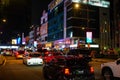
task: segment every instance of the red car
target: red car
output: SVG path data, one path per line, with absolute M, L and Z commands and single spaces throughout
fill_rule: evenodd
M 16 51 L 15 55 L 16 59 L 24 58 L 23 57 L 23 55 L 27 53 L 26 52 L 25 50 L 18 50 L 20 51 Z
M 57 57 L 61 57 L 62 53 L 57 51 L 47 51 L 46 53 L 45 51 L 44 60 L 45 63 L 51 62 L 51 60 L 53 60 Z

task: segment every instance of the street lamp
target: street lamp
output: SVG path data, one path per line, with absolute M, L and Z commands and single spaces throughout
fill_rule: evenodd
M 78 9 L 79 7 L 80 9 L 80 5 L 77 3 L 73 6 Z
M 6 19 L 2 19 L 2 22 L 6 23 Z

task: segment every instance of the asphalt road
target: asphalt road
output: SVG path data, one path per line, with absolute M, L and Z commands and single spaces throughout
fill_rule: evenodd
M 97 58 L 95 59 L 91 59 L 93 60 L 89 63 L 94 67 L 95 79 L 98 80 L 103 80 L 103 77 L 101 75 L 101 64 L 103 63 L 115 61 L 112 59 L 107 59 Z
M 44 78 L 42 74 L 42 66 L 27 66 L 22 63 L 22 59 L 17 59 L 17 61 L 15 57 L 7 56 L 4 58 L 6 59 L 4 64 L 0 67 L 0 80 L 44 80 Z M 91 65 L 94 67 L 95 72 L 95 76 L 96 80 L 103 80 L 101 75 L 100 74 L 100 64 L 106 62 L 112 61 L 114 60 L 100 59 L 93 59 L 92 63 L 91 61 L 90 64 Z
M 0 69 L 0 80 L 44 80 L 42 74 L 42 66 L 27 66 L 22 63 L 22 59 L 20 59 L 16 60 L 15 57 L 5 57 L 6 59 L 5 64 L 3 64 L 3 65 Z

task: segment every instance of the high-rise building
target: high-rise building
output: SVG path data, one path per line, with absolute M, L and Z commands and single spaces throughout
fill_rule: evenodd
M 120 0 L 110 0 L 111 2 L 111 21 L 112 35 L 112 47 L 115 48 L 120 48 Z
M 54 46 L 59 47 L 60 45 L 64 45 L 63 39 L 64 37 L 64 0 L 53 0 L 48 6 L 48 42 L 51 42 L 51 47 Z M 57 40 L 61 40 L 62 38 L 62 42 L 59 44 L 58 45 Z
M 54 45 L 54 47 L 58 48 L 67 47 L 78 47 L 78 42 L 80 46 L 83 47 L 88 46 L 86 45 L 90 44 L 92 48 L 92 45 L 96 44 L 98 48 L 99 45 L 100 47 L 101 48 L 108 47 L 111 45 L 110 36 L 110 20 L 109 9 L 110 3 L 109 1 L 101 0 L 53 0 L 48 6 L 48 42 L 52 42 L 50 43 Z

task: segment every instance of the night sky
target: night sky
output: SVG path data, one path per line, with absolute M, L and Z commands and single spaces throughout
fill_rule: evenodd
M 42 16 L 42 12 L 44 9 L 47 10 L 48 4 L 53 0 L 31 0 L 33 1 L 29 0 L 10 0 L 8 5 L 3 7 L 0 13 L 1 14 L 0 18 L 3 19 L 4 17 L 7 21 L 6 23 L 0 22 L 1 23 L 0 26 L 0 32 L 2 32 L 2 34 L 0 34 L 0 43 L 3 43 L 4 44 L 11 41 L 12 38 L 16 38 L 18 33 L 19 34 L 25 33 L 25 36 L 27 36 L 29 32 L 30 27 L 32 24 L 36 24 L 39 25 L 40 23 L 40 17 Z

